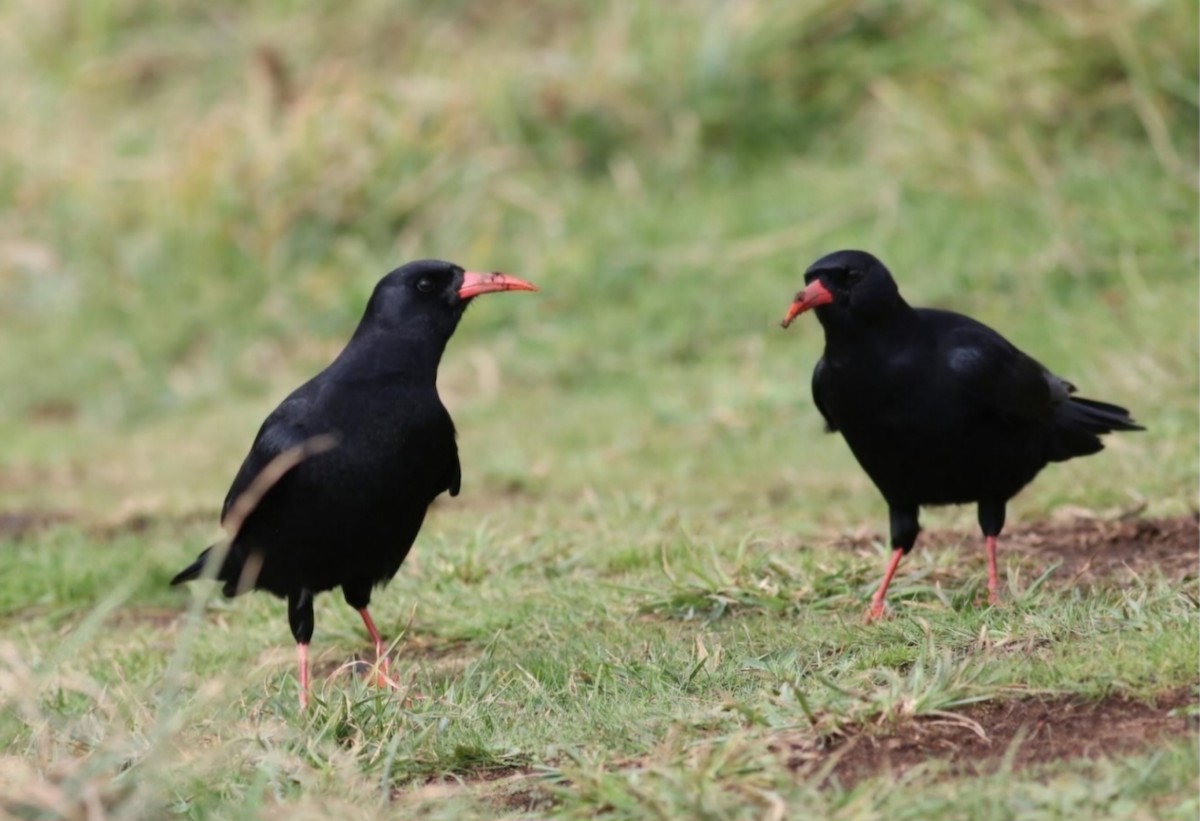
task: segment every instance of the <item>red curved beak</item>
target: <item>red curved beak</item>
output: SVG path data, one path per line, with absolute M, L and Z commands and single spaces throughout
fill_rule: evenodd
M 457 293 L 461 299 L 469 299 L 481 294 L 513 290 L 538 291 L 537 287 L 532 284 L 517 277 L 498 272 L 482 273 L 467 271 L 464 275 L 463 282 Z
M 783 328 L 787 328 L 798 315 L 819 306 L 831 303 L 834 299 L 833 295 L 822 283 L 819 279 L 814 279 L 803 291 L 797 294 L 781 324 Z

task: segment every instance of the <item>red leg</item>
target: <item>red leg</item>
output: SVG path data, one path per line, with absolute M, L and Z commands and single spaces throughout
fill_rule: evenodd
M 364 607 L 358 610 L 361 617 L 370 636 L 374 643 L 377 656 L 382 656 L 384 652 L 384 644 L 382 638 L 373 621 L 368 609 Z
M 881 584 L 872 599 L 872 603 L 867 615 L 867 623 L 872 622 L 884 616 L 886 594 L 890 584 L 897 570 L 904 553 L 903 548 L 895 548 L 893 552 Z
M 374 643 L 380 673 L 378 682 L 380 686 L 394 686 L 391 681 L 385 644 L 370 615 L 368 610 L 365 606 L 358 611 L 370 636 Z
M 299 696 L 300 706 L 302 710 L 307 707 L 309 690 L 310 686 L 308 656 L 308 645 L 305 643 L 298 643 L 297 646 L 299 666 L 300 692 Z
M 997 563 L 997 536 L 987 536 L 985 542 L 988 560 L 988 603 L 994 606 L 1002 603 L 999 590 Z

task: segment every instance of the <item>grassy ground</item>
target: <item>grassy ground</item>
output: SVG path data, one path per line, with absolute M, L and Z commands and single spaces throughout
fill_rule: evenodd
M 975 541 L 916 553 L 898 581 L 895 620 L 869 629 L 858 623 L 885 552 L 834 546 L 838 534 L 884 531 L 885 509 L 839 439 L 822 435 L 807 383 L 821 344 L 815 322 L 776 328 L 808 262 L 839 246 L 873 249 L 893 268 L 909 301 L 972 312 L 1093 396 L 1131 406 L 1148 433 L 1112 439 L 1107 453 L 1050 469 L 1011 506 L 1015 525 L 1066 513 L 1184 515 L 1197 504 L 1197 12 L 1190 3 L 963 4 L 848 2 L 418 4 L 360 0 L 310 12 L 285 3 L 48 2 L 0 7 L 0 221 L 0 513 L 60 513 L 58 524 L 1 539 L 0 797 L 20 817 L 427 817 L 728 818 L 837 817 L 1196 817 L 1194 736 L 1087 760 L 965 774 L 930 768 L 848 784 L 787 766 L 778 739 L 883 732 L 939 710 L 959 714 L 980 701 L 1120 694 L 1150 702 L 1197 683 L 1196 579 L 1154 571 L 1071 586 L 1033 559 L 1002 553 L 1012 604 L 1000 610 L 975 605 L 984 565 Z M 377 277 L 404 260 L 428 255 L 516 273 L 543 286 L 539 296 L 496 298 L 472 310 L 450 346 L 440 377 L 464 450 L 464 495 L 437 505 L 408 564 L 376 601 L 376 618 L 397 641 L 400 694 L 371 689 L 343 666 L 367 649 L 356 616 L 332 596 L 317 603 L 317 706 L 299 716 L 284 608 L 263 596 L 226 603 L 165 588 L 169 576 L 216 536 L 217 505 L 263 414 L 343 343 Z M 970 532 L 972 510 L 928 513 L 926 527 Z

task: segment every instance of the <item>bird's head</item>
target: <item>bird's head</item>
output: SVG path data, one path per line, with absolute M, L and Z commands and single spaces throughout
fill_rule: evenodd
M 852 250 L 843 250 L 824 256 L 812 264 L 805 272 L 806 287 L 796 295 L 781 325 L 786 329 L 798 315 L 814 309 L 822 325 L 840 321 L 868 321 L 883 316 L 902 303 L 897 286 L 888 269 L 875 257 L 867 252 Z
M 366 316 L 377 324 L 418 328 L 425 327 L 450 337 L 469 303 L 478 295 L 513 290 L 537 291 L 535 286 L 517 277 L 497 272 L 483 273 L 468 271 L 452 263 L 439 260 L 421 260 L 408 263 L 386 275 L 377 285 L 368 304 Z

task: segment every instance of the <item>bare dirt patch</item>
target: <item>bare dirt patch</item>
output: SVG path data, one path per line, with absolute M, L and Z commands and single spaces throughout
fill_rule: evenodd
M 503 810 L 513 812 L 545 812 L 555 807 L 557 800 L 553 795 L 543 789 L 524 789 L 518 788 L 495 796 L 492 802 Z
M 1124 582 L 1134 577 L 1159 573 L 1176 580 L 1197 575 L 1200 570 L 1200 518 L 1194 514 L 1170 519 L 1119 519 L 1075 518 L 1065 522 L 1045 521 L 1006 529 L 999 540 L 1000 559 L 1017 555 L 1037 576 L 1054 564 L 1060 564 L 1050 581 L 1056 584 Z M 915 550 L 951 548 L 983 557 L 982 539 L 977 532 L 927 531 L 921 534 Z M 882 537 L 865 538 L 857 535 L 841 542 L 856 549 L 871 550 L 871 543 Z
M 1197 733 L 1196 711 L 1179 708 L 1195 707 L 1197 697 L 1188 688 L 1161 694 L 1153 704 L 1116 695 L 1099 701 L 1086 701 L 1074 696 L 1047 700 L 1029 699 L 981 704 L 949 716 L 920 717 L 886 730 L 867 728 L 821 745 L 812 739 L 782 740 L 775 746 L 792 769 L 810 774 L 828 770 L 824 783 L 848 788 L 867 778 L 883 775 L 894 778 L 931 761 L 945 762 L 951 775 L 994 772 L 1007 762 L 1015 769 L 1069 759 L 1101 757 L 1134 753 L 1158 742 Z
M 199 524 L 213 524 L 214 533 L 219 533 L 214 512 L 209 510 L 201 510 L 167 514 L 134 513 L 111 521 L 101 522 L 88 521 L 82 514 L 61 510 L 28 509 L 24 510 L 0 511 L 0 541 L 8 540 L 15 541 L 51 527 L 71 523 L 98 539 L 107 540 L 126 534 L 142 535 L 157 527 L 174 528 L 189 527 Z
M 1191 737 L 1194 743 L 1200 730 L 1195 690 L 1182 688 L 1160 694 L 1151 703 L 1121 695 L 1090 701 L 1074 695 L 1043 699 L 1032 698 L 981 704 L 950 714 L 918 717 L 885 727 L 858 727 L 832 738 L 815 738 L 811 733 L 779 735 L 767 745 L 800 779 L 821 778 L 823 786 L 848 789 L 872 777 L 900 778 L 910 771 L 935 762 L 946 766 L 939 776 L 954 777 L 988 774 L 1007 766 L 1017 770 L 1069 760 L 1094 759 L 1139 753 L 1159 744 Z M 483 768 L 469 773 L 432 777 L 417 785 L 393 791 L 393 800 L 434 799 L 463 790 L 476 790 L 501 811 L 529 812 L 550 810 L 557 800 L 540 780 L 545 774 L 529 764 Z M 640 769 L 647 764 L 643 758 L 622 761 L 620 768 Z
M 470 651 L 472 643 L 466 639 L 416 634 L 407 634 L 397 650 L 402 657 L 413 658 L 431 661 L 439 661 L 453 657 L 461 657 L 467 655 L 473 655 Z
M 121 516 L 113 520 L 91 526 L 88 530 L 99 538 L 110 539 L 126 534 L 143 535 L 156 528 L 180 528 L 206 524 L 212 526 L 215 540 L 221 537 L 222 533 L 217 522 L 218 516 L 214 510 L 192 510 L 187 512 L 169 513 L 151 513 L 139 512 Z
M 392 801 L 410 804 L 440 801 L 464 791 L 471 791 L 502 812 L 536 812 L 551 809 L 556 803 L 555 797 L 535 782 L 542 776 L 535 768 L 528 766 L 486 768 L 469 774 L 432 777 L 419 784 L 395 788 L 392 792 Z
M 1051 561 L 1062 561 L 1055 578 L 1068 582 L 1114 579 L 1120 580 L 1157 571 L 1170 578 L 1181 579 L 1189 575 L 1195 576 L 1200 568 L 1200 521 L 1193 515 L 1168 519 L 1100 520 L 1076 520 L 1065 524 L 1043 523 L 1016 528 L 1002 544 L 1002 548 L 1014 550 L 1044 565 Z
M 402 675 L 411 673 L 416 665 L 447 675 L 457 672 L 479 657 L 482 651 L 475 647 L 467 640 L 415 634 L 410 633 L 405 636 L 389 655 L 392 675 Z M 347 670 L 359 675 L 369 675 L 375 662 L 374 644 L 364 643 L 361 650 L 349 658 L 319 657 L 311 664 L 314 677 L 332 677 Z
M 0 512 L 0 541 L 12 540 L 16 541 L 32 533 L 70 520 L 71 516 L 63 512 L 55 511 L 34 511 L 25 511 Z
M 164 630 L 175 626 L 187 613 L 186 609 L 144 605 L 119 608 L 109 617 L 108 624 L 112 627 L 129 628 L 141 626 L 146 626 Z

